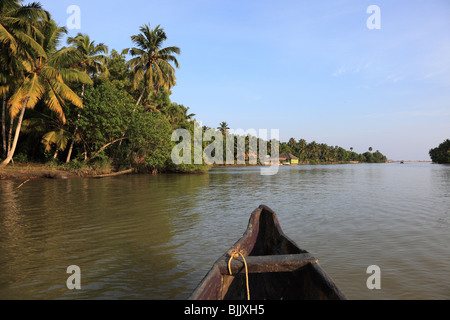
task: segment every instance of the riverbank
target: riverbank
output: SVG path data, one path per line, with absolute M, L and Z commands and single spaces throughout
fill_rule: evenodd
M 16 163 L 0 169 L 0 180 L 14 180 L 35 179 L 39 178 L 62 179 L 81 177 L 94 177 L 98 175 L 104 175 L 114 173 L 110 168 L 101 169 L 97 168 L 70 169 L 64 169 L 57 167 L 53 167 L 43 164 L 28 164 Z
M 58 165 L 50 163 L 46 164 L 38 163 L 17 163 L 8 165 L 7 167 L 0 169 L 0 180 L 24 180 L 44 178 L 51 179 L 85 178 L 100 178 L 134 173 L 149 174 L 156 174 L 156 172 L 145 171 L 145 169 L 137 170 L 133 168 L 118 170 L 109 165 L 102 164 L 84 165 L 70 165 L 60 164 Z M 206 168 L 201 168 L 197 170 L 174 172 L 176 171 L 163 171 L 160 173 L 187 174 L 200 174 L 208 171 L 210 167 Z
M 55 179 L 82 178 L 97 178 L 132 173 L 132 169 L 122 171 L 118 171 L 108 166 L 83 166 L 79 168 L 70 167 L 66 167 L 63 165 L 58 165 L 35 163 L 17 163 L 8 165 L 7 167 L 0 169 L 0 180 L 21 180 L 42 178 Z M 321 165 L 344 164 L 357 164 L 363 162 L 354 161 L 322 162 L 301 162 L 297 165 Z M 215 164 L 209 167 L 234 167 L 257 166 L 265 166 L 260 164 Z M 197 170 L 190 173 L 203 173 L 208 170 Z M 180 172 L 184 174 L 188 172 Z

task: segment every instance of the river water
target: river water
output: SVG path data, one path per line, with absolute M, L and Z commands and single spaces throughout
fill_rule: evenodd
M 260 175 L 260 167 L 213 168 L 208 174 L 178 175 L 133 175 L 96 179 L 79 178 L 62 180 L 42 179 L 31 180 L 17 189 L 22 181 L 0 181 L 0 299 L 186 299 L 218 257 L 244 233 L 251 212 L 262 203 L 276 211 L 284 233 L 301 247 L 313 254 L 349 299 L 450 299 L 450 166 L 427 163 L 390 163 L 307 166 L 281 166 L 277 174 L 270 176 Z M 78 265 L 81 275 L 81 289 L 69 290 L 66 284 L 68 277 L 67 266 Z M 379 266 L 381 289 L 368 289 L 366 281 L 372 275 L 366 271 L 371 264 Z

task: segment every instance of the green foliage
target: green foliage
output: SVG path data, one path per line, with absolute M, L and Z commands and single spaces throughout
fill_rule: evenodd
M 195 158 L 194 160 L 195 153 L 199 151 L 201 155 L 206 144 L 204 141 L 195 143 L 195 139 L 196 137 L 194 133 L 194 128 L 198 128 L 196 129 L 201 130 L 203 129 L 199 128 L 199 123 L 194 120 L 188 122 L 186 126 L 181 128 L 188 130 L 191 138 L 190 144 L 191 146 L 191 159 L 190 163 L 183 163 L 176 165 L 170 160 L 167 164 L 167 170 L 171 172 L 188 173 L 207 172 L 211 167 L 208 165 L 203 163 L 201 164 L 195 164 Z M 171 151 L 178 142 L 173 141 L 171 145 Z M 195 149 L 198 148 L 198 150 Z
M 430 149 L 429 154 L 433 162 L 441 164 L 446 164 L 450 163 L 450 140 L 446 139 L 445 141 L 441 143 L 438 147 Z
M 132 92 L 132 83 L 130 79 L 130 73 L 126 59 L 124 54 L 119 54 L 114 48 L 108 57 L 106 65 L 109 72 L 109 76 L 108 78 L 111 83 L 117 88 L 128 92 Z M 134 98 L 137 99 L 137 97 Z
M 89 158 L 91 156 L 106 144 L 118 139 L 122 138 L 127 125 L 131 121 L 132 111 L 134 107 L 133 98 L 125 91 L 118 89 L 109 82 L 105 81 L 96 86 L 88 86 L 85 88 L 84 105 L 83 110 L 81 110 L 79 119 L 76 119 L 78 127 L 78 133 L 82 142 L 82 146 L 86 149 Z
M 14 158 L 15 161 L 19 163 L 25 163 L 23 164 L 29 163 L 29 159 L 27 155 L 23 153 L 18 153 L 20 154 L 17 154 Z
M 127 133 L 130 137 L 128 149 L 129 148 L 131 152 L 129 158 L 133 164 L 138 166 L 142 170 L 148 170 L 152 172 L 156 172 L 165 168 L 167 163 L 170 159 L 171 145 L 170 134 L 171 136 L 171 127 L 169 123 L 162 114 L 158 113 L 145 112 L 142 108 L 138 108 L 133 116 L 133 121 Z
M 117 88 L 110 81 L 101 82 L 96 86 L 90 86 L 86 88 L 85 95 L 84 107 L 77 122 L 78 126 L 78 133 L 83 141 L 79 146 L 79 153 L 86 149 L 88 159 L 101 159 L 110 158 L 115 160 L 119 166 L 126 167 L 133 166 L 142 171 L 160 171 L 165 168 L 170 158 L 171 144 L 170 136 L 172 128 L 169 122 L 162 113 L 146 111 L 142 105 L 135 106 L 133 99 L 126 91 Z
M 102 174 L 111 170 L 111 161 L 108 159 L 103 159 L 94 161 L 91 163 L 87 163 L 81 160 L 73 159 L 70 163 L 58 164 L 47 163 L 47 165 L 60 170 L 65 170 L 76 174 L 81 176 Z
M 373 163 L 379 163 L 386 162 L 387 158 L 377 150 L 375 153 L 367 152 L 360 154 L 353 152 L 353 148 L 350 148 L 350 152 L 341 147 L 337 146 L 329 146 L 326 144 L 313 142 L 307 143 L 304 139 L 300 139 L 297 143 L 294 138 L 290 138 L 288 142 L 284 142 L 280 143 L 280 153 L 290 153 L 298 157 L 300 161 L 313 164 L 331 162 L 342 162 L 355 161 Z M 370 146 L 369 151 L 373 150 Z

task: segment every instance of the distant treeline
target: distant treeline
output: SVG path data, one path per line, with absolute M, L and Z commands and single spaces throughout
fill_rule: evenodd
M 429 154 L 433 162 L 441 164 L 446 164 L 450 163 L 450 140 L 446 139 L 445 141 L 441 143 L 438 147 L 430 149 Z
M 369 146 L 367 151 L 361 154 L 353 151 L 353 146 L 348 150 L 338 146 L 330 146 L 325 143 L 317 143 L 316 141 L 308 142 L 303 139 L 296 140 L 291 137 L 288 142 L 282 142 L 278 141 L 279 149 L 279 154 L 285 153 L 289 153 L 299 158 L 300 163 L 314 164 L 325 163 L 347 162 L 354 161 L 368 163 L 382 163 L 387 161 L 387 157 L 379 151 L 372 152 L 373 148 Z M 223 138 L 223 159 L 225 159 L 227 150 L 231 147 L 226 145 L 226 139 L 234 139 L 233 146 L 234 150 L 228 150 L 234 154 L 236 161 L 239 153 L 237 148 L 239 141 L 244 141 L 245 145 L 245 160 L 247 161 L 253 155 L 259 158 L 259 146 L 264 145 L 269 156 L 275 154 L 271 151 L 273 140 L 264 140 L 248 134 L 244 136 L 240 135 L 236 135 L 231 131 L 226 122 L 222 122 L 217 129 L 203 126 L 203 132 L 209 129 L 216 130 L 222 134 Z M 255 148 L 251 149 L 250 146 L 252 144 L 251 139 L 254 141 Z M 203 143 L 203 147 L 207 144 Z
M 288 152 L 298 157 L 300 162 L 314 163 L 331 162 L 340 162 L 355 161 L 373 163 L 387 162 L 387 158 L 379 151 L 372 152 L 372 147 L 368 147 L 368 151 L 360 154 L 353 151 L 353 146 L 348 150 L 338 146 L 330 146 L 325 143 L 317 143 L 314 141 L 307 143 L 303 138 L 297 141 L 293 138 L 290 138 L 288 142 L 284 142 L 280 144 L 280 153 Z

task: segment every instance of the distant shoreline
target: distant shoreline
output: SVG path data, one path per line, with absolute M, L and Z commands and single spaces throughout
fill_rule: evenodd
M 391 163 L 404 162 L 409 162 L 407 163 L 413 162 L 411 163 L 418 162 L 430 162 L 430 163 L 433 161 L 429 160 L 388 160 L 387 163 Z
M 120 173 L 110 169 L 106 169 L 95 172 L 86 172 L 82 170 L 75 170 L 71 171 L 58 169 L 49 167 L 44 164 L 26 164 L 16 163 L 0 170 L 0 180 L 13 180 L 36 179 L 42 178 L 53 179 L 84 178 L 92 178 L 116 175 L 120 174 Z M 323 165 L 346 164 L 362 164 L 366 162 L 350 161 L 342 161 L 338 162 L 321 162 L 315 163 L 307 162 L 303 162 L 292 166 L 303 165 Z M 211 168 L 235 167 L 256 166 L 269 166 L 270 164 L 265 165 L 259 164 L 249 164 L 230 164 L 212 165 Z M 384 163 L 432 163 L 432 161 L 426 160 L 389 160 Z M 292 165 L 279 165 L 282 166 L 290 166 Z

